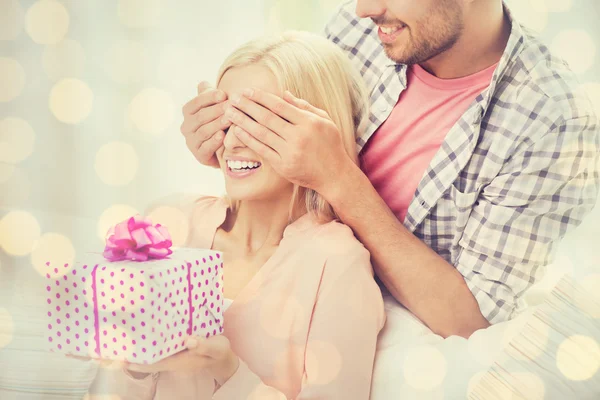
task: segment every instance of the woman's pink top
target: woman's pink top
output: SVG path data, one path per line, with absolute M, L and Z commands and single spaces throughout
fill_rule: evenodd
M 369 395 L 377 337 L 386 320 L 381 292 L 374 279 L 369 253 L 354 236 L 350 228 L 337 222 L 319 224 L 313 216 L 307 214 L 288 226 L 277 250 L 235 299 L 224 315 L 224 331 L 240 361 L 240 368 L 222 387 L 217 388 L 213 380 L 201 373 L 162 373 L 139 380 L 123 377 L 123 399 L 232 399 L 368 399 Z M 211 248 L 216 230 L 226 221 L 227 203 L 221 199 L 202 197 L 196 201 L 192 211 L 188 247 Z

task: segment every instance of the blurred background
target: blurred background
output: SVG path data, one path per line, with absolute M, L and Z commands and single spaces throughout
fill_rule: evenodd
M 46 260 L 72 262 L 82 250 L 102 251 L 108 227 L 145 208 L 156 199 L 178 192 L 220 195 L 225 190 L 220 172 L 198 164 L 186 147 L 178 126 L 182 123 L 181 107 L 196 94 L 196 85 L 204 79 L 213 82 L 221 62 L 236 47 L 254 37 L 292 28 L 320 32 L 340 0 L 177 0 L 0 0 L 0 328 L 0 350 L 18 337 L 20 316 L 14 310 L 28 302 L 41 287 L 43 265 Z M 600 115 L 600 0 L 513 0 L 507 2 L 518 19 L 541 34 L 548 46 L 572 65 Z M 600 292 L 600 257 L 596 249 L 600 230 L 600 211 L 597 207 L 584 224 L 563 241 L 557 262 L 549 269 L 551 278 L 542 285 L 551 286 L 561 274 L 572 273 Z M 179 210 L 167 206 L 154 209 L 153 221 L 176 227 L 172 233 L 176 245 L 184 241 L 187 226 Z M 528 296 L 536 297 L 536 288 Z

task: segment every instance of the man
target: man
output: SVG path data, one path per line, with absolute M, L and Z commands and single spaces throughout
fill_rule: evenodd
M 595 203 L 599 181 L 597 166 L 600 126 L 568 67 L 514 20 L 502 0 L 360 0 L 344 4 L 326 28 L 327 36 L 349 54 L 371 90 L 371 112 L 367 126 L 356 141 L 361 152 L 361 170 L 344 155 L 334 126 L 323 112 L 288 94 L 282 99 L 251 88 L 242 96 L 231 99 L 204 83 L 199 86 L 199 95 L 183 107 L 184 119 L 181 130 L 191 151 L 202 164 L 215 166 L 214 154 L 225 134 L 233 134 L 291 181 L 313 188 L 322 194 L 370 251 L 376 274 L 393 296 L 437 334 L 469 337 L 474 331 L 515 316 L 522 308 L 521 295 L 543 275 L 544 266 L 552 261 L 558 240 L 579 224 Z M 293 125 L 283 122 L 293 108 L 301 108 L 306 121 Z

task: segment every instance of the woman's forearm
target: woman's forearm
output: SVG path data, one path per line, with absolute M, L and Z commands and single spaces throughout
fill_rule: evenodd
M 340 180 L 322 193 L 334 208 L 344 223 L 351 227 L 359 239 L 370 252 L 376 273 L 394 297 L 425 323 L 432 331 L 445 337 L 453 335 L 467 337 L 477 330 L 490 325 L 480 312 L 478 304 L 461 275 L 456 269 L 416 237 L 401 224 L 378 194 L 362 171 L 356 165 L 348 165 L 347 170 L 340 174 Z

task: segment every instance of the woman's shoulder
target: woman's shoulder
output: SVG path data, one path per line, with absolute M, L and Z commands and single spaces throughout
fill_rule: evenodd
M 207 212 L 216 209 L 227 207 L 226 203 L 223 199 L 218 197 L 187 193 L 174 193 L 160 198 L 151 202 L 147 208 L 146 215 L 157 213 L 157 210 L 163 209 L 176 209 L 188 219 L 192 218 L 195 213 L 200 212 Z
M 315 224 L 308 236 L 310 237 L 309 244 L 311 250 L 321 253 L 328 261 L 345 260 L 345 263 L 355 261 L 362 261 L 370 266 L 370 254 L 363 244 L 358 240 L 349 226 L 337 221 L 332 221 L 324 223 Z
M 176 193 L 161 198 L 153 202 L 148 209 L 147 215 L 157 215 L 159 218 L 164 215 L 168 215 L 170 220 L 177 221 L 178 226 L 177 230 L 181 232 L 181 237 L 186 231 L 186 238 L 181 245 L 193 247 L 206 247 L 211 245 L 211 240 L 215 230 L 224 220 L 228 206 L 224 198 L 185 193 Z

